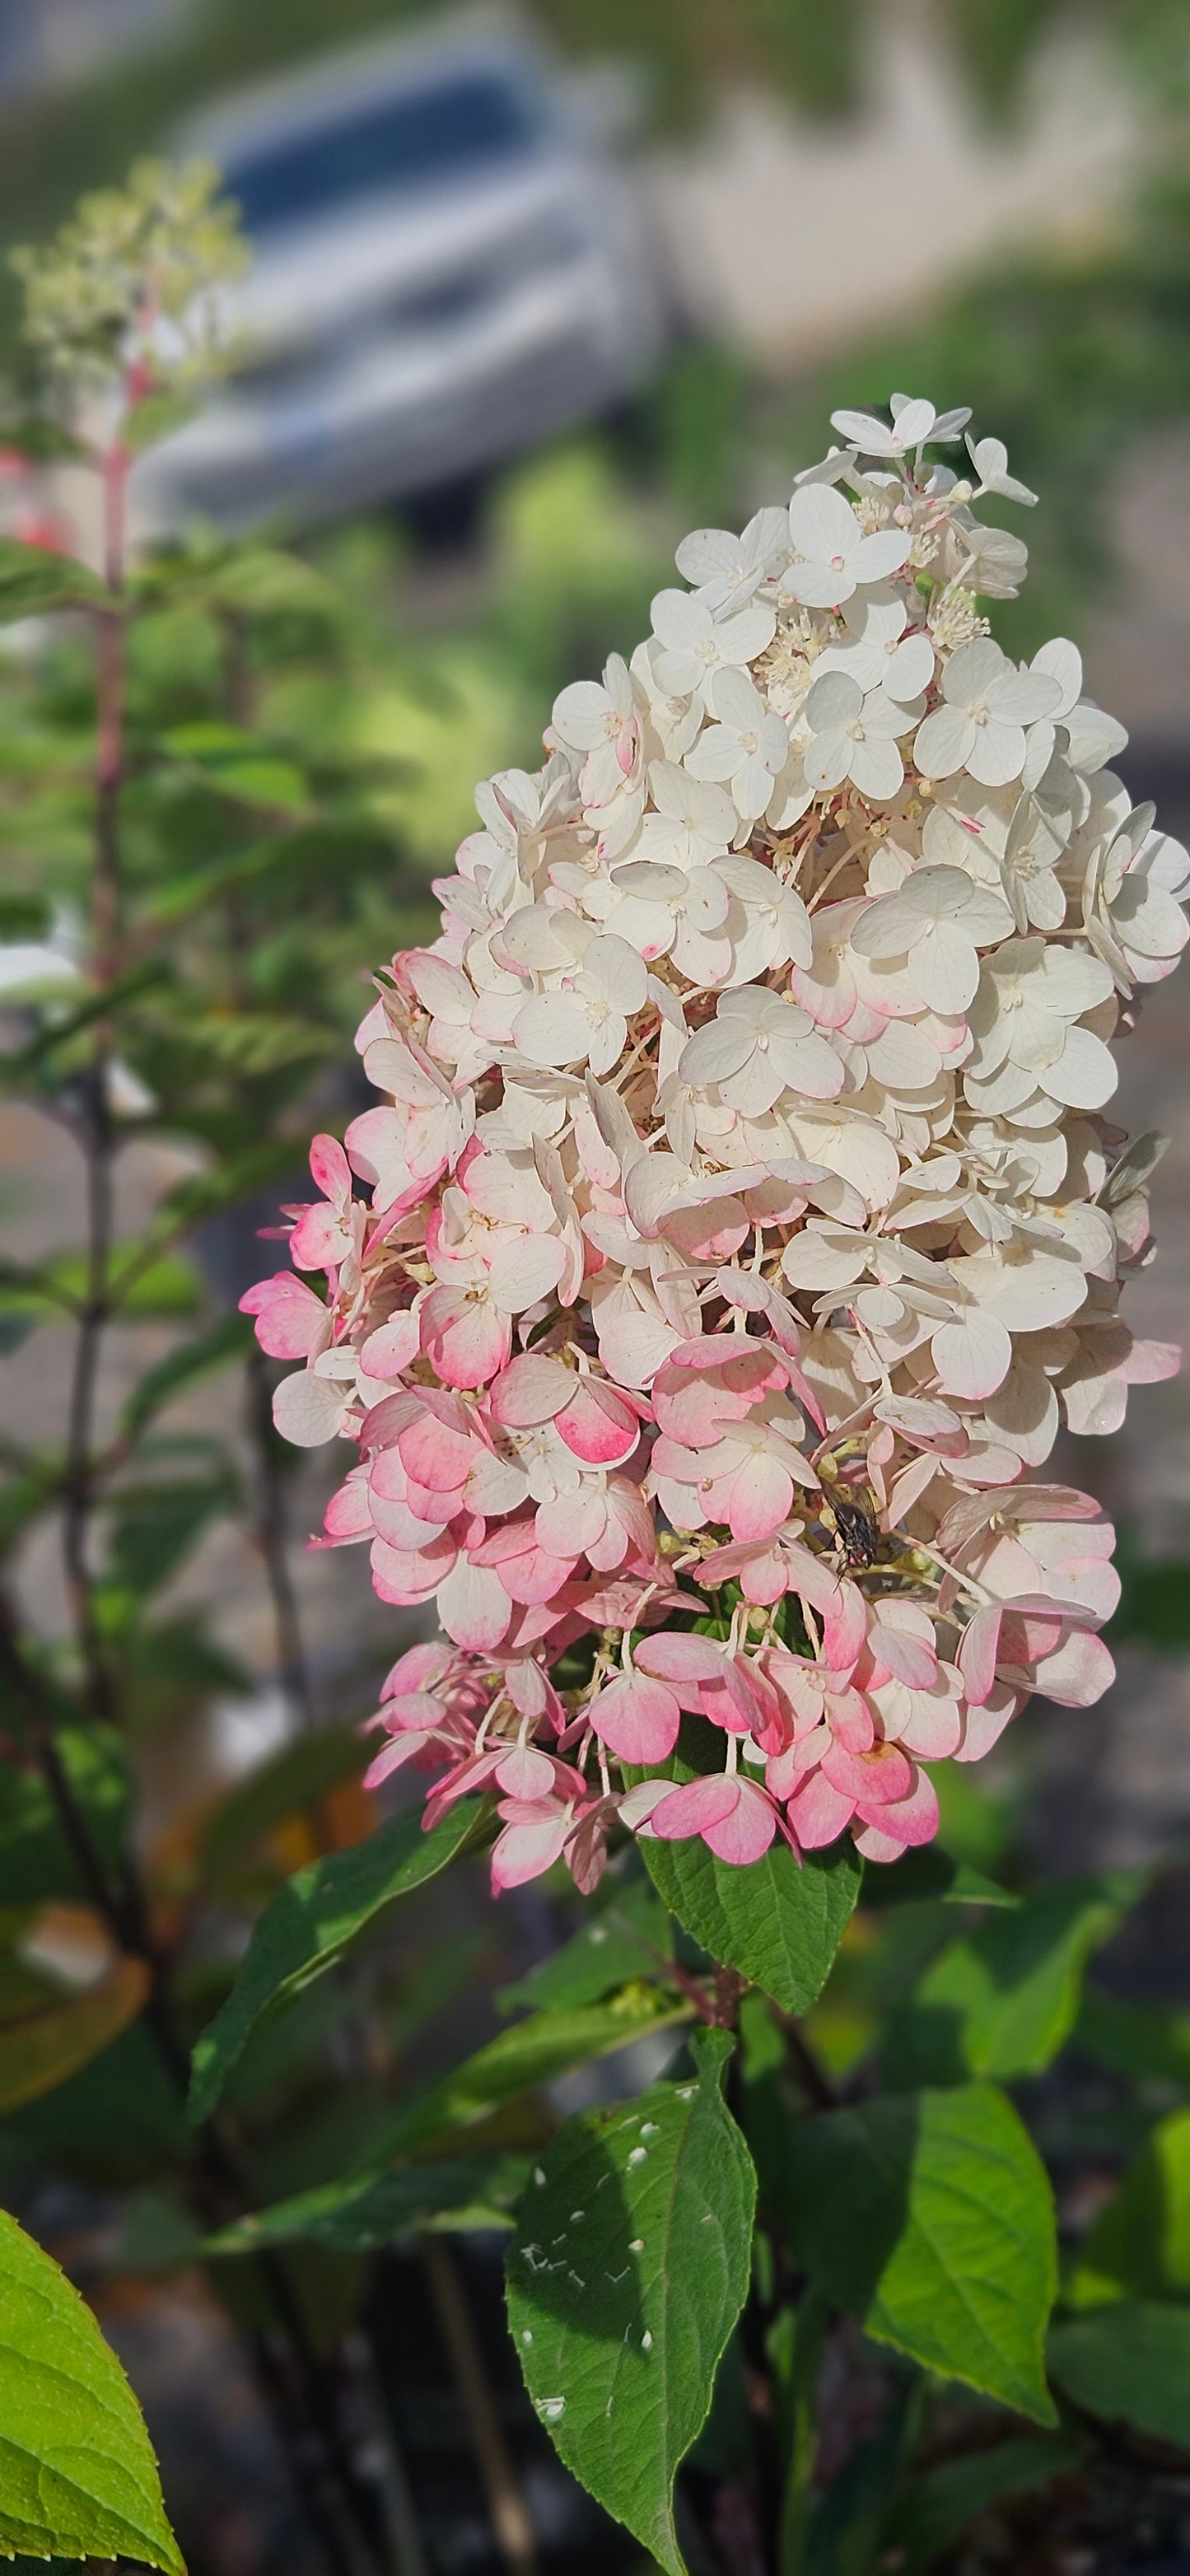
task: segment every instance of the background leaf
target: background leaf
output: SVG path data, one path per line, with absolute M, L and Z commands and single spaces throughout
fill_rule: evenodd
M 1133 1874 L 1105 1873 L 1053 1885 L 1010 1912 L 989 1914 L 945 1948 L 928 1966 L 912 1997 L 891 2019 L 883 2058 L 886 2080 L 901 2085 L 960 2082 L 968 2075 L 1008 2078 L 1042 2071 L 1058 2053 L 1076 2022 L 1084 1962 L 1116 1929 L 1126 1906 L 1141 1892 L 1142 1882 Z
M 0 2550 L 73 2557 L 124 2555 L 166 2571 L 168 2576 L 185 2576 L 183 2563 L 166 2519 L 153 2452 L 134 2395 L 89 2310 L 59 2268 L 5 2213 L 0 2212 Z
M 220 1316 L 207 1330 L 182 1343 L 143 1374 L 121 1410 L 120 1430 L 127 1437 L 135 1437 L 173 1397 L 206 1375 L 243 1356 L 251 1349 L 252 1337 L 248 1319 L 235 1313 Z
M 882 2544 L 893 2500 L 902 2478 L 907 2452 L 912 2446 L 917 2414 L 917 2390 L 907 2374 L 874 2430 L 860 2438 L 848 2452 L 823 2492 L 807 2499 L 810 2509 L 803 2535 L 786 2524 L 784 2538 L 792 2541 L 791 2562 L 803 2576 L 861 2576 L 884 2563 Z
M 169 1580 L 214 1517 L 234 1507 L 239 1494 L 234 1474 L 226 1468 L 203 1479 L 181 1484 L 149 1483 L 133 1489 L 121 1488 L 113 1495 L 110 1522 L 110 1584 L 125 1589 L 133 1603 L 143 1604 Z
M 1013 1908 L 1022 1903 L 1019 1895 L 990 1878 L 967 1859 L 957 1858 L 936 1842 L 907 1850 L 899 1861 L 869 1872 L 865 1888 L 865 1904 L 875 1910 L 932 1899 L 955 1905 L 974 1905 Z
M 0 621 L 7 622 L 86 601 L 103 601 L 109 598 L 105 586 L 85 564 L 70 557 L 8 535 L 0 535 Z
M 281 1823 L 318 1802 L 325 1794 L 346 1780 L 359 1777 L 368 1758 L 366 1744 L 356 1724 L 320 1728 L 283 1746 L 274 1756 L 237 1781 L 212 1814 L 203 1835 L 203 1860 L 206 1871 L 217 1874 Z
M 10 1753 L 0 1766 L 0 1885 L 6 1905 L 48 1898 L 89 1898 L 90 1891 L 80 1880 L 76 1862 L 61 1833 L 55 1803 L 39 1769 L 21 1765 Z M 92 1839 L 108 1869 L 119 1863 L 130 1816 L 133 1791 L 126 1755 L 114 1730 L 98 1725 L 59 1728 L 55 1737 L 57 1752 L 76 1802 L 81 1807 Z
M 1138 2302 L 1102 2308 L 1090 2315 L 1060 2322 L 1051 2329 L 1048 2346 L 1049 2367 L 1057 2384 L 1075 2404 L 1108 2422 L 1124 2422 L 1151 2436 L 1190 2450 L 1190 2307 Z
M 198 721 L 174 728 L 166 738 L 165 748 L 176 759 L 192 765 L 201 773 L 207 785 L 237 801 L 290 810 L 303 808 L 309 801 L 308 786 L 294 764 L 279 756 L 270 744 L 232 726 L 214 721 Z
M 1046 2173 L 1012 2105 L 990 2085 L 877 2097 L 854 2109 L 824 2113 L 805 2123 L 794 2139 L 792 2161 L 798 2200 L 794 2221 L 800 2259 L 823 2292 L 873 2334 L 939 2374 L 961 2380 L 1046 2425 L 1056 2420 L 1042 2372 L 1042 2338 L 1057 2284 L 1053 2198 Z
M 158 441 L 171 435 L 195 416 L 198 406 L 195 396 L 172 391 L 144 395 L 126 415 L 122 432 L 123 442 L 134 454 L 140 455 Z
M 731 2043 L 723 2033 L 696 2036 L 697 2081 L 655 2084 L 629 2109 L 615 2104 L 570 2120 L 538 2163 L 518 2209 L 508 2267 L 510 2324 L 531 2398 L 566 2465 L 672 2576 L 683 2576 L 671 2500 L 676 2469 L 708 2416 L 717 2366 L 748 2290 L 755 2180 L 747 2150 L 723 2100 L 720 2081 Z
M 1146 2079 L 1190 2090 L 1190 2013 L 1156 2005 L 1147 2005 L 1130 1996 L 1126 2001 L 1092 1987 L 1084 1990 L 1075 2035 L 1080 2048 L 1127 2080 Z
M 1081 2453 L 1077 2441 L 1033 2435 L 1013 2438 L 969 2455 L 940 2463 L 919 2479 L 893 2521 L 890 2536 L 897 2555 L 898 2576 L 923 2576 L 961 2538 L 975 2519 L 1002 2498 L 1034 2490 L 1075 2466 Z
M 1190 2292 L 1190 2109 L 1182 2109 L 1157 2124 L 1126 2171 L 1116 2195 L 1101 2212 L 1081 2246 L 1069 2296 L 1081 2307 L 1122 2299 L 1173 2296 Z
M 171 2171 L 184 2162 L 193 2145 L 176 2088 L 143 2019 L 132 2022 L 111 2044 L 67 2080 L 5 2119 L 3 2131 L 4 2177 L 37 2179 L 48 2168 L 106 2189 Z
M 0 2113 L 7 2113 L 39 2097 L 69 2078 L 106 2048 L 138 2015 L 148 1994 L 149 1972 L 142 1959 L 124 1958 L 96 1985 L 79 1994 L 44 2002 L 40 2009 L 9 2017 L 0 2004 Z
M 389 1820 L 359 1846 L 312 1862 L 277 1892 L 256 1924 L 231 1995 L 194 2048 L 189 2105 L 190 2118 L 198 2123 L 208 2116 L 253 2027 L 266 2009 L 325 1971 L 342 1950 L 392 1901 L 432 1878 L 477 1837 L 486 1816 L 481 1803 L 461 1800 L 429 1834 L 422 1831 L 420 1811 L 410 1811 Z
M 595 2002 L 630 1978 L 663 1978 L 671 1942 L 670 1920 L 650 1881 L 614 1890 L 605 1907 L 550 1956 L 537 1964 L 518 1982 L 501 1990 L 497 1998 L 502 2010 L 513 2010 L 517 2005 L 567 2008 Z
M 407 2166 L 361 2181 L 343 2180 L 299 2195 L 242 2220 L 206 2241 L 208 2253 L 250 2255 L 266 2244 L 307 2241 L 349 2252 L 368 2251 L 423 2231 L 511 2227 L 513 2206 L 527 2180 L 528 2162 L 524 2155 L 509 2153 Z
M 504 2031 L 408 2105 L 383 2132 L 375 2158 L 408 2153 L 453 2130 L 471 2125 L 493 2108 L 632 2043 L 636 2039 L 689 2019 L 693 2007 L 683 1999 L 667 1998 L 652 1987 L 637 1983 L 601 2005 L 538 2013 Z

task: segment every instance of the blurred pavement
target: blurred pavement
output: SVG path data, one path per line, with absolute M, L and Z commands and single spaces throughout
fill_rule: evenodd
M 735 339 L 766 366 L 812 361 L 913 313 L 994 251 L 1011 244 L 1094 239 L 1109 224 L 1136 178 L 1146 144 L 1140 107 L 1093 36 L 1066 23 L 1034 59 L 1020 116 L 1005 130 L 982 127 L 945 51 L 918 11 L 895 7 L 877 16 L 868 108 L 839 126 L 797 119 L 786 104 L 746 90 L 729 97 L 711 134 L 659 160 L 656 186 L 685 304 L 701 326 Z

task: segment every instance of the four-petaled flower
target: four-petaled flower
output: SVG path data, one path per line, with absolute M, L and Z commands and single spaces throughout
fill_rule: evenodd
M 835 608 L 849 600 L 860 585 L 879 583 L 906 563 L 913 542 L 907 531 L 894 527 L 866 534 L 851 507 L 833 486 L 809 484 L 795 491 L 789 507 L 789 532 L 798 557 L 782 574 L 782 588 L 806 607 Z
M 1053 711 L 1062 695 L 1058 681 L 1045 672 L 1017 670 L 991 638 L 979 637 L 959 647 L 945 667 L 941 685 L 943 703 L 924 718 L 915 737 L 914 756 L 920 772 L 930 778 L 947 778 L 963 768 L 985 786 L 1002 786 L 1022 776 L 1026 752 L 1025 726 Z
M 897 741 L 913 728 L 914 715 L 878 686 L 864 693 L 858 681 L 844 670 L 827 670 L 813 684 L 805 703 L 805 719 L 814 737 L 804 759 L 805 774 L 814 786 L 829 790 L 850 779 L 862 794 L 880 801 L 891 800 L 903 785 L 904 765 Z

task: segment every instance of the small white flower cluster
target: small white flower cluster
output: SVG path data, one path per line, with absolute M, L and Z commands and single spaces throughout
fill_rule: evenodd
M 434 947 L 399 955 L 358 1039 L 383 1104 L 315 1151 L 322 1201 L 295 1214 L 294 1263 L 327 1274 L 326 1301 L 286 1273 L 251 1294 L 265 1348 L 307 1361 L 279 1390 L 278 1422 L 301 1442 L 347 1432 L 363 1452 L 327 1519 L 331 1540 L 369 1539 L 377 1588 L 395 1602 L 437 1600 L 450 1645 L 415 1649 L 390 1678 L 378 1775 L 408 1757 L 446 1767 L 429 1807 L 488 1782 L 502 1797 L 497 1882 L 528 1876 L 562 1852 L 589 1885 L 609 1822 L 671 1837 L 699 1832 L 723 1859 L 748 1862 L 779 1832 L 814 1847 L 849 1826 L 874 1859 L 929 1836 L 937 1808 L 923 1758 L 977 1758 L 1035 1686 L 1071 1704 L 1096 1698 L 1112 1669 L 1095 1631 L 1116 1603 L 1111 1531 L 1087 1496 L 1022 1479 L 1045 1462 L 1057 1432 L 1114 1429 L 1131 1383 L 1170 1374 L 1178 1354 L 1136 1342 L 1117 1312 L 1122 1276 L 1146 1255 L 1148 1156 L 1104 1122 L 1132 991 L 1169 973 L 1185 941 L 1190 862 L 1107 768 L 1125 733 L 1082 695 L 1079 653 L 1059 639 L 1018 667 L 990 636 L 980 602 L 1016 592 L 1027 549 L 975 513 L 989 494 L 1030 502 L 996 439 L 971 440 L 963 478 L 927 452 L 957 442 L 969 415 L 894 395 L 891 422 L 836 413 L 842 444 L 742 532 L 690 535 L 633 659 L 559 695 L 539 775 L 505 772 L 477 792 L 483 829 L 461 845 Z M 630 1785 L 608 1765 L 665 1765 L 685 1709 L 723 1729 L 726 1768 Z

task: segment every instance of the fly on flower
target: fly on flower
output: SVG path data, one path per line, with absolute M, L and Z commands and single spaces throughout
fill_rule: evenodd
M 823 1519 L 836 1533 L 842 1558 L 847 1567 L 865 1570 L 874 1563 L 880 1548 L 880 1533 L 876 1522 L 853 1500 L 837 1492 L 823 1507 Z

